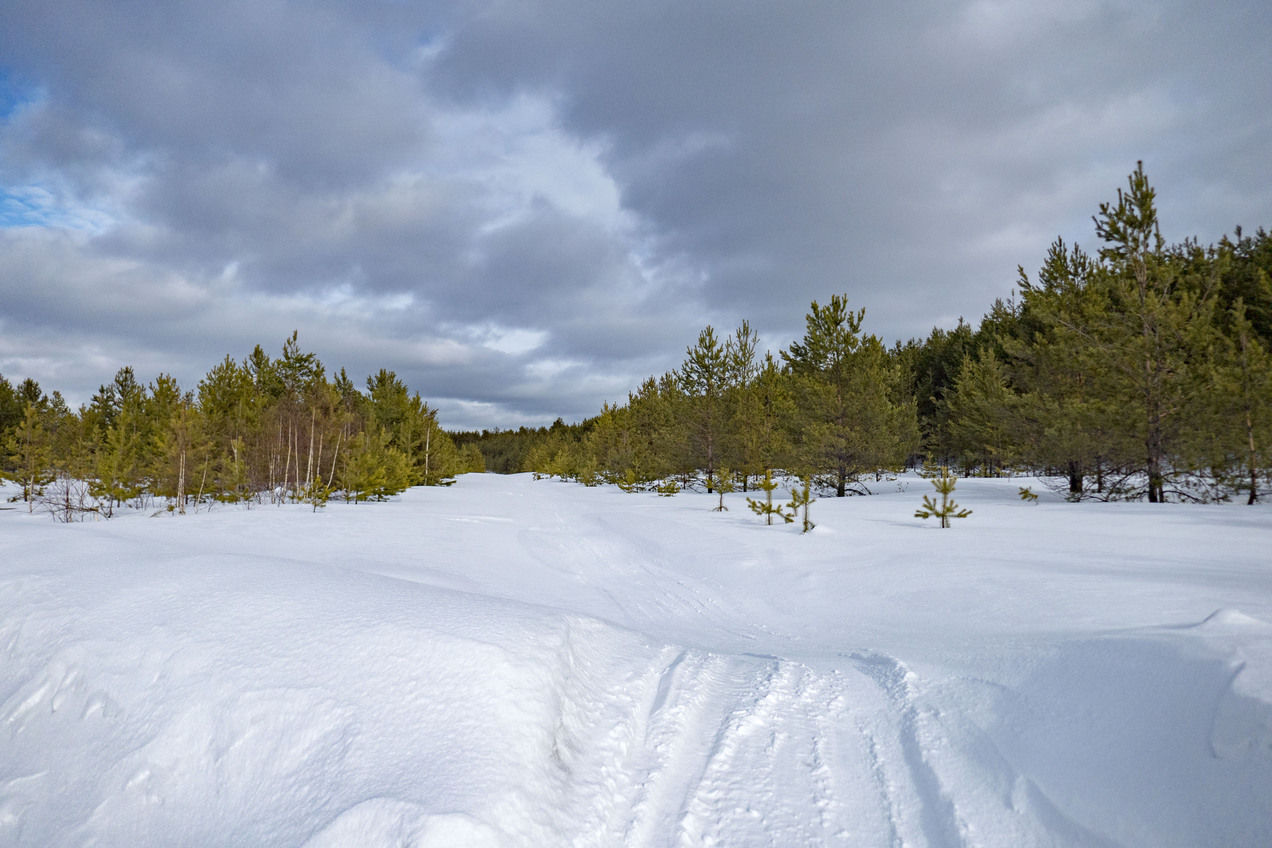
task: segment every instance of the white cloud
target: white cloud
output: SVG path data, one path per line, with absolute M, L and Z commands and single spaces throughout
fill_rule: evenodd
M 603 164 L 604 144 L 573 137 L 561 127 L 552 99 L 520 91 L 495 108 L 484 103 L 477 109 L 452 109 L 435 113 L 433 119 L 437 140 L 428 165 L 433 173 L 479 184 L 485 192 L 485 202 L 489 215 L 481 231 L 487 234 L 520 221 L 542 204 L 618 235 L 632 227 L 631 214 L 622 207 L 620 186 Z
M 518 328 L 508 329 L 494 326 L 490 326 L 479 331 L 478 335 L 482 337 L 482 344 L 489 349 L 514 356 L 529 353 L 541 347 L 548 337 L 548 333 L 542 330 L 522 329 Z

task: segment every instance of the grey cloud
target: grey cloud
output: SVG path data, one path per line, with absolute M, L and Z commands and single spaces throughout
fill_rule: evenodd
M 580 132 L 613 135 L 614 169 L 630 178 L 625 198 L 714 272 L 707 303 L 716 307 L 741 299 L 759 319 L 772 322 L 841 286 L 871 306 L 878 286 L 901 286 L 948 311 L 984 309 L 986 291 L 1009 280 L 1016 261 L 1031 262 L 1056 229 L 1081 221 L 1115 190 L 1138 157 L 1148 159 L 1151 175 L 1171 180 L 1176 148 L 1211 149 L 1215 123 L 1246 129 L 1265 111 L 1256 105 L 1268 65 L 1267 15 L 1258 3 L 1230 5 L 1135 3 L 914 5 L 885 12 L 842 3 L 644 4 L 544 2 L 462 33 L 447 60 L 452 75 L 492 86 L 555 85 L 569 93 L 567 115 Z M 980 229 L 1006 230 L 1027 211 L 1044 229 L 1012 254 L 986 253 L 981 264 L 956 255 Z M 714 133 L 728 141 L 653 173 L 626 166 L 655 144 L 696 132 Z M 921 332 L 928 315 L 879 315 L 893 333 Z M 1265 72 L 1222 81 L 1234 50 L 1240 67 Z M 733 258 L 756 252 L 767 258 L 731 273 Z M 780 305 L 763 293 L 774 286 L 797 295 Z M 1068 108 L 1075 116 L 1071 125 L 1048 123 L 1047 117 Z M 919 270 L 905 271 L 907 254 L 929 253 Z M 1052 208 L 1039 221 L 1037 195 L 1049 191 Z M 1069 186 L 1076 179 L 1100 192 L 1076 197 Z M 1229 222 L 1206 221 L 1207 236 L 1216 237 Z
M 191 161 L 214 161 L 227 155 L 265 158 L 293 180 L 311 185 L 346 184 L 370 177 L 390 164 L 408 160 L 427 139 L 427 121 L 410 71 L 384 62 L 369 49 L 363 29 L 334 10 L 303 9 L 274 0 L 210 3 L 124 2 L 17 2 L 5 5 L 5 54 L 28 61 L 59 103 L 135 148 L 160 150 Z
M 867 328 L 889 338 L 910 337 L 963 315 L 973 320 L 1012 285 L 1017 263 L 1035 267 L 1052 237 L 1091 242 L 1090 216 L 1142 158 L 1159 192 L 1167 237 L 1215 239 L 1236 224 L 1272 224 L 1272 118 L 1264 106 L 1272 30 L 1264 4 L 1084 0 L 1068 4 L 1001 2 L 882 4 L 578 0 L 291 4 L 273 0 L 155 4 L 141 0 L 12 0 L 0 8 L 0 55 L 33 101 L 0 118 L 0 187 L 35 186 L 53 199 L 41 227 L 0 231 L 0 372 L 42 369 L 71 388 L 104 382 L 101 365 L 169 361 L 192 380 L 227 352 L 241 357 L 258 341 L 272 351 L 292 329 L 328 363 L 356 375 L 391 367 L 464 426 L 580 417 L 676 364 L 702 324 L 728 331 L 745 317 L 778 346 L 799 334 L 808 302 L 843 290 L 867 312 Z

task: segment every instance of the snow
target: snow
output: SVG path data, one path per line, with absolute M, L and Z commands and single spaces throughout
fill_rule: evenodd
M 1272 519 L 1266 507 L 1064 503 L 1031 480 L 960 480 L 954 498 L 974 512 L 947 530 L 912 516 L 929 484 L 913 477 L 879 484 L 876 496 L 816 501 L 813 532 L 762 524 L 734 493 L 724 514 L 704 492 L 667 498 L 516 476 L 466 475 L 451 489 L 415 489 L 386 504 L 216 509 L 182 517 L 137 515 L 68 527 L 18 509 L 0 512 L 0 846 L 702 846 L 1263 846 L 1272 844 Z M 1040 503 L 1019 501 L 1017 488 L 1032 484 Z

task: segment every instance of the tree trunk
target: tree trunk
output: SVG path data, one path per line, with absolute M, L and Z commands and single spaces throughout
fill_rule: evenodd
M 179 463 L 177 491 L 177 498 L 178 512 L 183 515 L 186 514 L 185 505 L 185 484 L 186 462 L 186 453 L 183 444 L 179 451 Z
M 1245 412 L 1245 420 L 1248 445 L 1250 484 L 1250 491 L 1247 504 L 1254 505 L 1258 498 L 1258 453 L 1255 440 L 1251 409 L 1247 401 Z
M 1077 460 L 1070 460 L 1067 464 L 1067 474 L 1069 482 L 1069 494 L 1076 496 L 1081 496 L 1083 489 L 1083 481 L 1084 475 L 1081 461 Z
M 1244 322 L 1244 310 L 1240 313 L 1238 338 L 1241 352 L 1242 386 L 1244 421 L 1247 439 L 1248 465 L 1250 480 L 1250 492 L 1246 505 L 1253 505 L 1257 502 L 1259 457 L 1255 437 L 1251 397 L 1253 393 L 1250 386 L 1250 369 L 1248 353 L 1248 339 L 1247 326 Z
M 314 432 L 316 421 L 316 409 L 311 409 L 311 430 L 310 434 L 308 456 L 305 486 L 307 490 L 312 483 L 313 477 L 314 451 Z
M 334 477 L 340 449 L 344 433 L 343 427 L 338 434 L 337 443 L 334 450 L 328 482 L 328 487 L 332 486 L 334 482 Z

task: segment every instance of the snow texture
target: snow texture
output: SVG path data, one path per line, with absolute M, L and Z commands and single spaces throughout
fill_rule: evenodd
M 878 496 L 816 501 L 812 534 L 755 520 L 739 492 L 722 515 L 706 493 L 665 498 L 514 476 L 466 475 L 451 489 L 414 489 L 389 504 L 236 509 L 65 526 L 14 508 L 0 512 L 0 846 L 825 846 L 1272 846 L 1272 522 L 1266 507 L 1064 503 L 1054 496 L 1029 505 L 1015 496 L 1022 480 L 960 480 L 956 498 L 975 512 L 949 530 L 912 518 L 924 481 L 881 482 Z

